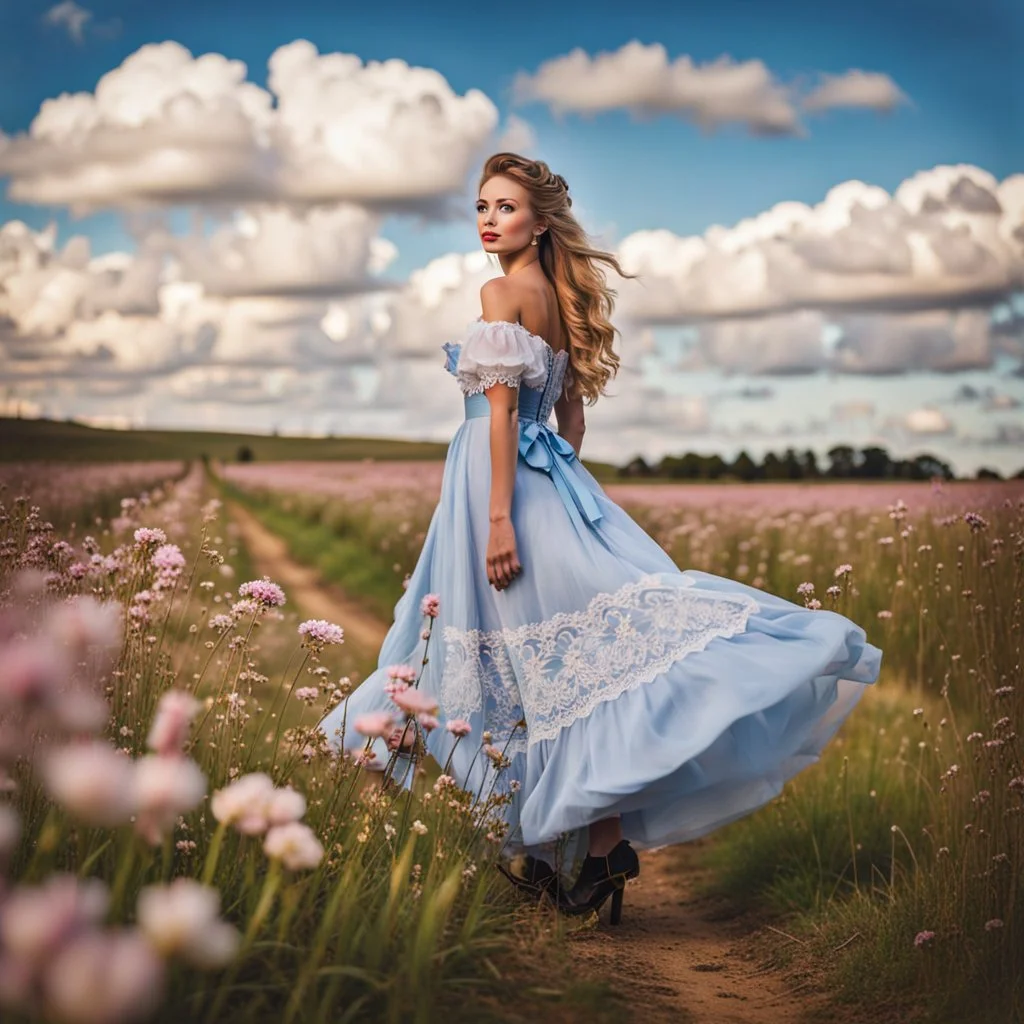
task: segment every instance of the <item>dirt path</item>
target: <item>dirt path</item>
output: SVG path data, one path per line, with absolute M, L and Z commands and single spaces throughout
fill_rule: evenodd
M 808 1024 L 819 1019 L 815 997 L 796 994 L 778 970 L 762 966 L 764 943 L 754 940 L 761 924 L 722 900 L 695 894 L 706 871 L 696 866 L 696 843 L 641 853 L 641 876 L 627 885 L 620 926 L 607 926 L 607 904 L 597 925 L 591 920 L 574 931 L 569 940 L 571 956 L 584 973 L 614 979 L 639 1024 Z M 294 562 L 283 540 L 266 529 L 246 508 L 230 501 L 227 510 L 238 527 L 257 572 L 278 581 L 305 614 L 343 625 L 347 643 L 364 663 L 373 665 L 388 627 L 337 587 L 323 585 L 316 570 Z M 780 944 L 792 941 L 780 934 L 773 936 Z
M 389 626 L 336 586 L 324 584 L 317 570 L 300 564 L 293 560 L 284 541 L 277 535 L 266 529 L 254 515 L 237 502 L 227 502 L 227 513 L 238 526 L 245 546 L 259 575 L 266 574 L 284 587 L 288 596 L 308 617 L 325 619 L 343 626 L 346 646 L 359 663 L 369 666 L 374 665 Z
M 599 923 L 574 933 L 570 939 L 571 956 L 583 968 L 604 977 L 613 976 L 628 1003 L 637 1007 L 636 1020 L 645 1024 L 804 1024 L 829 1019 L 819 999 L 805 991 L 797 992 L 779 970 L 766 963 L 764 928 L 754 917 L 723 899 L 696 894 L 707 871 L 697 866 L 697 844 L 693 843 L 640 853 L 641 875 L 627 885 L 620 925 L 607 925 L 608 904 L 602 910 Z M 767 933 L 781 945 L 793 941 L 781 934 Z

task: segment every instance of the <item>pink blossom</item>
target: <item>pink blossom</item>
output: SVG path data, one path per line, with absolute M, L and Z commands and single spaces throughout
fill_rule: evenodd
M 175 576 L 179 575 L 186 565 L 186 560 L 177 544 L 170 543 L 162 545 L 156 549 L 151 558 L 152 565 L 163 573 Z
M 194 761 L 177 756 L 165 757 L 157 755 L 147 755 L 137 761 L 134 782 L 135 800 L 138 811 L 135 826 L 137 832 L 153 846 L 162 842 L 165 833 L 173 827 L 178 816 L 197 807 L 206 795 L 208 780 Z
M 995 918 L 985 922 L 984 929 L 989 932 L 1003 928 L 1004 924 L 1003 920 Z
M 386 671 L 389 678 L 411 684 L 415 682 L 417 677 L 417 670 L 408 664 L 395 664 L 387 667 Z
M 201 707 L 200 702 L 189 692 L 179 689 L 172 689 L 165 692 L 159 700 L 154 721 L 147 738 L 147 746 L 158 754 L 166 756 L 176 756 L 181 754 L 188 736 L 191 722 Z
M 179 955 L 198 967 L 212 968 L 224 966 L 233 959 L 240 943 L 239 931 L 219 918 L 221 897 L 218 890 L 187 877 L 177 877 L 168 885 L 156 884 L 145 886 L 139 893 L 136 915 L 140 928 L 155 948 L 165 957 Z
M 13 888 L 4 903 L 4 912 L 0 917 L 0 943 L 6 952 L 36 967 L 52 956 L 63 942 L 76 933 L 100 922 L 107 912 L 110 897 L 106 886 L 100 879 L 88 878 L 80 880 L 70 874 L 51 874 L 41 885 L 21 885 Z
M 301 623 L 298 628 L 299 634 L 306 637 L 315 646 L 322 646 L 330 644 L 341 644 L 345 636 L 342 627 L 321 619 L 307 620 Z
M 391 699 L 403 710 L 411 714 L 416 714 L 421 712 L 436 713 L 438 704 L 436 700 L 414 687 L 401 692 L 391 694 Z
M 167 539 L 163 529 L 155 528 L 142 527 L 135 530 L 134 537 L 136 544 L 140 547 L 156 546 L 165 543 Z
M 424 596 L 421 602 L 420 608 L 421 614 L 434 618 L 439 614 L 440 595 L 435 593 L 429 593 Z
M 922 930 L 915 936 L 914 945 L 919 948 L 931 942 L 935 937 L 935 932 L 928 930 Z
M 425 712 L 420 712 L 416 717 L 421 727 L 428 733 L 432 731 L 438 727 L 440 723 L 437 717 L 432 714 Z
M 472 730 L 470 723 L 463 719 L 451 719 L 446 722 L 446 729 L 455 736 L 462 737 L 469 735 Z
M 270 795 L 266 803 L 266 814 L 268 825 L 273 826 L 286 824 L 301 819 L 306 810 L 307 804 L 304 795 L 289 786 L 275 789 Z
M 394 720 L 392 714 L 384 711 L 368 712 L 356 717 L 353 722 L 353 729 L 364 736 L 385 738 L 389 736 L 394 726 Z
M 44 643 L 41 638 L 15 640 L 2 649 L 3 670 L 0 674 L 0 707 L 45 702 L 65 680 L 72 668 L 63 650 L 51 644 Z
M 223 789 L 215 791 L 211 799 L 211 811 L 215 819 L 223 824 L 235 826 L 238 831 L 248 835 L 262 834 L 267 829 L 266 812 L 266 802 L 274 788 L 273 782 L 269 776 L 260 771 L 242 776 Z
M 105 741 L 96 741 L 72 744 L 52 751 L 45 756 L 42 763 L 42 774 L 50 795 L 73 815 L 90 824 L 112 826 L 124 824 L 135 809 L 133 786 L 134 764 L 130 758 L 114 749 Z
M 235 623 L 233 616 L 226 614 L 218 614 L 211 617 L 208 623 L 209 627 L 221 633 L 225 632 L 233 627 Z
M 122 641 L 122 622 L 123 608 L 115 601 L 100 601 L 90 595 L 82 595 L 55 606 L 47 617 L 44 632 L 77 651 L 82 653 L 94 649 L 109 653 L 119 649 Z
M 250 597 L 263 607 L 282 607 L 286 602 L 285 595 L 281 587 L 269 580 L 269 576 L 262 579 L 250 581 L 240 585 L 238 591 L 239 597 Z
M 319 697 L 319 689 L 316 687 L 299 687 L 294 692 L 295 698 L 306 703 L 312 703 Z
M 279 860 L 290 870 L 312 869 L 318 866 L 324 855 L 323 846 L 312 830 L 308 826 L 298 822 L 292 822 L 270 828 L 264 840 L 264 852 L 270 859 Z
M 44 1000 L 50 1015 L 68 1024 L 105 1024 L 138 1020 L 149 1016 L 162 1002 L 166 980 L 166 969 L 163 960 L 138 929 L 120 928 L 107 931 L 86 932 L 65 945 L 47 965 L 43 984 Z

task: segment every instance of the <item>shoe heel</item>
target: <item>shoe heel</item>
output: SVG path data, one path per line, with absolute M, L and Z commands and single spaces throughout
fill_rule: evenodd
M 624 884 L 616 887 L 612 895 L 609 923 L 612 925 L 620 924 L 624 892 Z

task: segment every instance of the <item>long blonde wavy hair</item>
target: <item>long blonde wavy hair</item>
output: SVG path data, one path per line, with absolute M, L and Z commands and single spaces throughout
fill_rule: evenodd
M 544 272 L 555 288 L 563 332 L 567 339 L 576 392 L 590 406 L 604 393 L 608 380 L 617 374 L 621 358 L 612 349 L 615 332 L 620 334 L 610 321 L 616 290 L 607 285 L 605 273 L 598 263 L 609 265 L 623 278 L 636 276 L 624 272 L 613 254 L 592 247 L 587 235 L 571 211 L 572 201 L 565 178 L 553 173 L 545 162 L 525 158 L 512 152 L 500 152 L 486 159 L 480 181 L 480 190 L 491 177 L 502 175 L 516 181 L 527 191 L 533 213 L 546 221 L 548 228 L 538 238 L 539 258 Z

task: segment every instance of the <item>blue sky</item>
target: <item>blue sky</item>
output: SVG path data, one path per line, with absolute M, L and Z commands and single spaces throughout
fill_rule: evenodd
M 949 0 L 845 3 L 777 2 L 580 3 L 495 5 L 448 3 L 438 7 L 408 3 L 349 9 L 298 0 L 284 7 L 259 0 L 244 6 L 184 0 L 169 6 L 99 0 L 81 5 L 90 13 L 77 34 L 65 24 L 45 23 L 53 4 L 0 2 L 0 130 L 10 138 L 24 134 L 45 101 L 66 92 L 93 92 L 99 79 L 147 43 L 175 40 L 194 54 L 219 53 L 247 64 L 249 81 L 266 87 L 268 57 L 280 47 L 297 39 L 311 40 L 322 54 L 340 50 L 368 61 L 394 58 L 439 71 L 458 96 L 477 88 L 496 105 L 502 125 L 512 114 L 526 122 L 535 141 L 530 151 L 567 177 L 580 218 L 611 247 L 636 232 L 664 229 L 682 237 L 702 235 L 714 224 L 730 227 L 788 200 L 817 205 L 835 185 L 856 180 L 892 193 L 909 177 L 942 165 L 971 164 L 1000 181 L 1024 170 L 1019 58 L 1024 46 L 1024 8 L 1011 0 L 987 0 L 969 6 Z M 670 60 L 687 54 L 697 65 L 727 56 L 738 62 L 758 59 L 779 82 L 814 84 L 822 74 L 841 75 L 854 68 L 886 75 L 907 99 L 891 111 L 836 108 L 805 117 L 806 135 L 766 137 L 733 122 L 708 132 L 671 113 L 641 119 L 621 108 L 594 114 L 555 114 L 544 102 L 513 103 L 512 80 L 578 48 L 591 55 L 616 50 L 633 40 L 664 45 Z M 466 175 L 465 221 L 427 222 L 399 214 L 386 217 L 378 231 L 398 248 L 387 274 L 400 280 L 444 253 L 466 253 L 478 248 L 471 212 L 475 173 Z M 137 245 L 123 212 L 115 209 L 75 218 L 65 205 L 17 204 L 6 197 L 0 177 L 0 224 L 20 219 L 39 232 L 54 221 L 62 241 L 79 234 L 91 239 L 93 256 Z M 948 374 L 914 371 L 905 378 L 908 405 L 934 404 L 957 387 Z M 1012 361 L 994 360 L 983 385 L 1024 400 Z M 829 377 L 833 404 L 870 393 L 872 380 Z M 190 210 L 169 208 L 170 222 L 178 232 L 188 231 Z M 759 402 L 756 415 L 781 419 L 792 413 L 789 401 L 773 410 Z M 973 412 L 965 431 L 987 432 L 991 419 Z M 1009 468 L 1015 456 L 994 448 L 985 453 Z M 877 429 L 901 411 L 879 406 Z M 662 374 L 639 358 L 647 383 Z M 668 393 L 685 391 L 687 382 L 676 380 Z M 654 334 L 658 350 L 671 330 Z M 983 455 L 966 453 L 960 459 L 979 463 Z M 957 441 L 945 433 L 933 447 Z M 1005 423 L 1022 422 L 1014 410 Z
M 184 0 L 171 4 L 89 2 L 97 28 L 86 28 L 83 44 L 41 20 L 50 3 L 0 3 L 0 131 L 24 132 L 44 100 L 63 92 L 92 91 L 99 78 L 144 43 L 174 39 L 196 54 L 215 51 L 246 62 L 251 80 L 265 85 L 267 59 L 277 46 L 297 38 L 309 39 L 323 52 L 342 50 L 369 60 L 399 59 L 441 70 L 456 92 L 480 88 L 504 111 L 516 111 L 530 121 L 546 160 L 566 176 L 577 202 L 590 211 L 596 226 L 613 226 L 620 237 L 637 229 L 663 227 L 681 234 L 701 233 L 710 223 L 731 224 L 789 198 L 815 203 L 837 182 L 854 177 L 890 190 L 915 171 L 941 163 L 973 162 L 1000 178 L 1024 168 L 1024 111 L 1016 63 L 1024 50 L 1024 6 L 1011 0 L 984 0 L 967 8 L 960 0 L 869 0 L 855 5 L 817 0 L 613 3 L 590 2 L 522 3 L 487 10 L 478 3 L 387 3 L 370 11 L 298 0 L 285 6 L 260 0 L 247 4 L 241 20 L 236 5 Z M 915 105 L 887 117 L 860 110 L 832 112 L 815 120 L 809 138 L 754 139 L 740 126 L 724 127 L 711 137 L 669 115 L 641 123 L 626 112 L 556 119 L 539 104 L 510 105 L 513 75 L 578 47 L 591 52 L 614 49 L 632 39 L 663 43 L 672 58 L 685 52 L 701 63 L 727 53 L 737 60 L 761 59 L 784 80 L 854 67 L 887 71 Z M 439 252 L 475 243 L 473 222 L 421 230 L 404 218 L 384 230 L 401 248 L 395 272 L 409 272 Z M 31 207 L 0 200 L 0 219 L 18 217 L 39 228 L 54 217 L 72 227 L 64 209 Z M 116 214 L 91 217 L 83 228 L 103 246 L 124 245 L 124 231 Z

